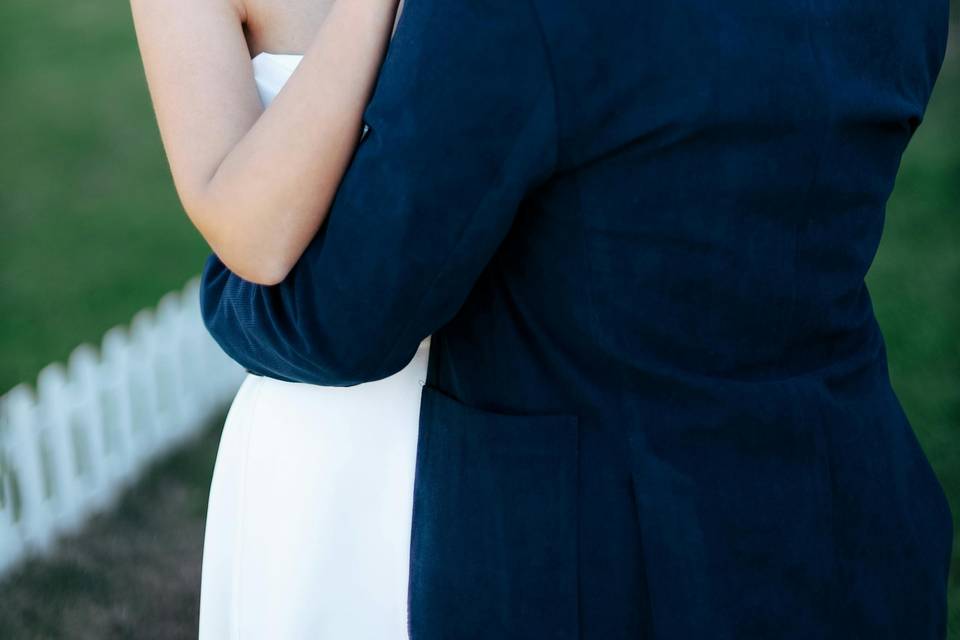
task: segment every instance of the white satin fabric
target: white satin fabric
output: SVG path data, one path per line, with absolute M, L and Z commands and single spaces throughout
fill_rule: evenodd
M 283 381 L 248 374 L 235 397 L 223 428 L 209 496 L 203 553 L 199 627 L 199 640 L 405 640 L 407 587 L 412 499 L 421 388 L 426 375 L 429 338 L 406 368 L 387 379 L 350 387 L 324 387 Z M 252 60 L 258 91 L 267 106 L 301 60 L 299 55 L 260 54 Z

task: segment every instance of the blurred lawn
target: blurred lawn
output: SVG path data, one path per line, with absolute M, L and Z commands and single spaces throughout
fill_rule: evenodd
M 0 393 L 21 381 L 32 381 L 43 364 L 64 358 L 81 341 L 96 342 L 109 326 L 125 322 L 140 308 L 154 304 L 164 292 L 179 287 L 200 269 L 208 248 L 181 211 L 165 163 L 145 85 L 126 3 L 69 3 L 46 0 L 3 0 L 0 4 L 0 84 L 4 89 L 0 109 L 0 173 L 4 181 L 0 194 L 0 300 Z M 888 211 L 888 221 L 877 260 L 867 280 L 887 341 L 894 384 L 918 435 L 952 502 L 955 519 L 960 515 L 960 141 L 960 56 L 956 37 L 926 118 L 909 148 Z M 960 545 L 957 541 L 951 583 L 951 638 L 960 639 Z M 190 480 L 204 490 L 210 478 L 201 472 Z
M 52 2 L 48 0 L 1 0 L 0 5 L 0 83 L 3 95 L 0 105 L 0 171 L 4 185 L 0 192 L 0 294 L 0 394 L 20 381 L 32 381 L 41 367 L 52 360 L 63 360 L 80 341 L 98 342 L 105 330 L 117 323 L 126 323 L 138 309 L 155 304 L 162 294 L 179 286 L 200 270 L 208 248 L 181 211 L 162 152 L 126 2 Z

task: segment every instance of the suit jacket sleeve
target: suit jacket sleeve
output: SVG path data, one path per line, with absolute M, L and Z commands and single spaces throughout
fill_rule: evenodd
M 557 122 L 552 74 L 538 19 L 528 0 L 408 0 L 400 19 L 363 120 L 369 127 L 344 177 L 325 223 L 285 280 L 272 287 L 251 283 L 230 272 L 214 254 L 207 259 L 201 278 L 201 310 L 206 327 L 227 354 L 252 372 L 278 379 L 341 387 L 387 377 L 409 363 L 421 341 L 453 317 L 509 229 L 522 198 L 552 173 L 557 159 Z

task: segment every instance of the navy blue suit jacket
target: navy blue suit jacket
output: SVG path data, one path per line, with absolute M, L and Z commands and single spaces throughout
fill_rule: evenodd
M 953 527 L 948 502 L 889 383 L 883 342 L 864 281 L 880 238 L 885 208 L 904 148 L 921 119 L 946 48 L 948 0 L 729 0 L 725 2 L 594 0 L 408 0 L 364 118 L 370 129 L 354 156 L 324 226 L 284 282 L 264 287 L 242 280 L 211 255 L 204 268 L 201 297 L 204 321 L 225 351 L 255 374 L 322 385 L 351 385 L 388 376 L 408 364 L 422 338 L 433 335 L 428 377 L 423 391 L 412 532 L 409 612 L 412 640 L 823 639 L 942 639 L 945 634 L 945 594 Z

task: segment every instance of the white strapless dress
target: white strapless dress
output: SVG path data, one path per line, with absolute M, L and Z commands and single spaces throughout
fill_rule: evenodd
M 199 627 L 199 640 L 405 640 L 410 528 L 421 388 L 426 376 L 429 338 L 405 369 L 384 380 L 348 387 L 325 387 L 288 382 L 247 374 L 230 408 L 220 440 L 209 498 L 203 551 Z M 260 96 L 265 105 L 277 94 L 302 57 L 298 55 L 259 54 L 252 62 Z

